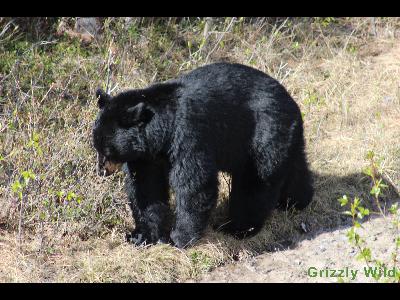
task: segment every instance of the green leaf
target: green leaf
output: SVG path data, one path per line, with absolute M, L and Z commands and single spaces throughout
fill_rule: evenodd
M 361 217 L 363 217 L 367 215 L 369 215 L 370 212 L 368 211 L 370 210 L 363 207 L 359 206 L 361 207 L 358 207 L 358 209 L 361 215 Z
M 378 197 L 380 195 L 381 191 L 381 190 L 379 186 L 375 186 L 371 189 L 370 194 L 371 194 L 375 196 L 376 197 Z
M 358 260 L 365 259 L 366 261 L 370 261 L 371 259 L 371 250 L 368 248 L 363 248 L 361 252 L 357 257 Z
M 76 198 L 76 194 L 73 192 L 68 192 L 67 197 L 66 197 L 69 202 L 71 199 L 75 199 Z
M 371 167 L 367 167 L 363 169 L 362 172 L 366 175 L 370 177 L 372 177 L 372 171 Z
M 366 157 L 368 160 L 372 160 L 373 159 L 375 155 L 374 151 L 370 150 L 369 150 L 366 155 Z
M 354 240 L 356 244 L 357 244 L 362 241 L 359 234 L 354 232 Z
M 41 211 L 43 212 L 40 212 L 39 217 L 39 219 L 43 221 L 43 219 L 44 221 L 46 216 L 45 212 Z
M 393 214 L 396 214 L 398 210 L 398 203 L 394 203 L 394 205 L 393 203 L 389 209 L 389 212 Z
M 348 201 L 348 197 L 345 195 L 342 196 L 342 197 L 337 200 L 340 202 L 341 207 L 345 206 L 346 204 L 347 206 Z
M 12 185 L 11 187 L 13 192 L 15 193 L 19 192 L 23 188 L 20 182 L 21 181 L 15 181 Z
M 356 210 L 361 202 L 361 200 L 357 197 L 355 197 L 353 203 L 351 205 L 350 212 L 351 210 L 351 215 L 354 216 L 356 215 Z
M 83 199 L 81 198 L 83 197 L 79 196 L 76 198 L 76 201 L 79 205 L 81 203 Z
M 354 242 L 355 240 L 355 231 L 353 226 L 346 234 L 346 235 L 348 238 L 350 242 Z
M 24 179 L 35 179 L 36 177 L 34 173 L 30 170 L 26 170 L 28 171 L 24 171 L 20 174 L 22 175 Z
M 32 136 L 32 140 L 36 143 L 40 142 L 39 141 L 39 137 L 40 137 L 38 133 L 34 132 L 33 132 Z
M 379 187 L 382 188 L 387 188 L 388 186 L 388 185 L 381 183 L 379 183 Z
M 36 177 L 34 173 L 30 170 L 26 170 L 28 171 L 23 171 L 21 174 L 22 178 L 23 177 L 25 187 L 29 183 L 30 179 L 35 179 Z

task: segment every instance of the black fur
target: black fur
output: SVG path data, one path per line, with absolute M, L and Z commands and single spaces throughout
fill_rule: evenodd
M 299 108 L 283 86 L 275 80 L 262 72 L 240 64 L 216 63 L 198 68 L 176 79 L 153 85 L 145 89 L 125 91 L 114 97 L 98 92 L 100 111 L 93 130 L 94 145 L 97 151 L 112 161 L 124 162 L 127 175 L 127 190 L 136 224 L 132 239 L 137 243 L 145 241 L 149 243 L 171 239 L 176 246 L 183 247 L 191 245 L 200 238 L 207 224 L 210 214 L 216 203 L 218 191 L 218 171 L 229 172 L 232 176 L 232 188 L 229 206 L 229 223 L 222 229 L 238 237 L 250 236 L 258 232 L 272 209 L 278 206 L 285 208 L 292 205 L 300 209 L 306 207 L 313 195 L 312 181 L 307 165 L 304 149 L 303 124 Z M 168 191 L 170 186 L 175 193 L 176 201 L 175 222 L 173 226 L 169 222 Z

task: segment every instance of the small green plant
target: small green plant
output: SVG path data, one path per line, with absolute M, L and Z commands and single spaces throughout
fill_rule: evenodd
M 38 133 L 37 132 L 33 132 L 30 140 L 27 145 L 28 148 L 33 148 L 38 155 L 41 156 L 42 156 L 43 152 L 40 146 L 39 141 L 40 137 Z
M 195 251 L 190 252 L 189 256 L 194 268 L 195 272 L 199 272 L 200 273 L 206 271 L 210 271 L 210 270 L 214 264 L 211 258 L 211 257 L 200 251 Z
M 380 202 L 380 197 L 384 189 L 388 187 L 386 184 L 382 183 L 382 179 L 380 175 L 381 173 L 381 166 L 382 158 L 377 159 L 374 152 L 371 150 L 367 152 L 366 158 L 369 163 L 367 167 L 363 169 L 363 173 L 368 176 L 371 180 L 372 184 L 372 188 L 371 189 L 370 194 L 374 196 L 374 199 L 377 207 L 382 216 L 385 216 L 385 214 L 381 207 Z
M 21 172 L 21 178 L 13 182 L 12 186 L 11 186 L 13 193 L 17 195 L 20 201 L 20 211 L 18 228 L 18 238 L 20 245 L 21 243 L 22 229 L 23 225 L 24 203 L 24 194 L 31 179 L 33 180 L 37 178 L 36 177 L 34 173 L 30 170 L 26 170 L 26 171 Z
M 30 170 L 25 171 L 21 172 L 21 178 L 13 182 L 12 187 L 11 185 L 12 190 L 18 197 L 22 202 L 23 197 L 23 193 L 25 189 L 26 189 L 28 185 L 30 180 L 33 179 L 33 181 L 36 177 L 34 173 Z
M 317 91 L 314 90 L 310 91 L 311 90 L 307 91 L 307 95 L 305 99 L 303 100 L 305 105 L 309 107 L 314 106 L 312 105 L 317 105 L 317 106 L 325 104 L 325 99 L 319 95 Z
M 357 52 L 357 47 L 353 45 L 348 45 L 347 50 L 349 53 L 354 54 Z
M 327 27 L 333 23 L 337 22 L 337 19 L 333 17 L 315 17 L 314 20 L 315 23 L 319 24 L 323 27 Z
M 380 170 L 380 160 L 377 160 L 374 151 L 368 151 L 366 157 L 369 164 L 362 172 L 370 178 L 372 185 L 370 193 L 373 196 L 379 212 L 370 212 L 370 210 L 362 205 L 362 201 L 359 197 L 354 197 L 353 201 L 349 201 L 349 198 L 345 195 L 338 199 L 339 202 L 342 207 L 346 206 L 350 208 L 343 213 L 352 217 L 352 226 L 348 231 L 346 235 L 350 243 L 356 247 L 358 251 L 357 260 L 364 260 L 370 270 L 380 270 L 376 272 L 371 272 L 371 276 L 378 282 L 382 277 L 382 270 L 387 267 L 387 263 L 381 261 L 373 257 L 371 249 L 364 238 L 359 234 L 358 229 L 362 228 L 361 221 L 372 213 L 381 214 L 385 219 L 385 214 L 380 205 L 379 200 L 382 195 L 384 190 L 389 186 L 383 183 Z M 395 271 L 394 281 L 400 283 L 400 276 L 398 256 L 398 252 L 400 245 L 400 215 L 398 207 L 398 203 L 394 203 L 388 210 L 394 217 L 393 225 L 397 236 L 394 238 L 395 248 L 391 255 L 391 263 Z

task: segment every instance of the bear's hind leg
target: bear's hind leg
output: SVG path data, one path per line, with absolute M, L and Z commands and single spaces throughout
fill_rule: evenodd
M 248 167 L 244 172 L 238 173 L 232 175 L 232 186 L 231 197 L 229 201 L 229 218 L 227 223 L 222 228 L 222 230 L 240 239 L 252 236 L 259 232 L 269 214 L 278 202 L 281 184 L 280 181 L 260 179 L 254 167 Z
M 291 168 L 287 168 L 289 169 L 287 178 L 283 187 L 281 197 L 279 201 L 278 208 L 284 210 L 288 208 L 293 207 L 299 210 L 306 208 L 311 201 L 313 197 L 314 192 L 313 187 L 313 182 L 311 174 L 308 167 L 304 153 L 299 152 Z

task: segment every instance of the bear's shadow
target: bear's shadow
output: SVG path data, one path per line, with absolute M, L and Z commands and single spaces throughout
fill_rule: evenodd
M 313 173 L 315 193 L 312 201 L 307 208 L 301 211 L 297 211 L 293 209 L 285 211 L 276 210 L 267 221 L 263 230 L 253 237 L 246 239 L 240 240 L 240 248 L 258 254 L 265 252 L 272 252 L 295 248 L 300 241 L 313 239 L 323 233 L 349 228 L 352 226 L 352 220 L 350 216 L 344 214 L 344 211 L 349 210 L 350 202 L 356 197 L 362 199 L 362 206 L 369 208 L 371 212 L 378 212 L 377 206 L 373 197 L 370 193 L 372 186 L 371 180 L 361 173 L 355 173 L 345 176 L 337 176 L 325 174 Z M 388 208 L 393 204 L 400 202 L 399 187 L 394 186 L 391 180 L 384 176 L 382 181 L 387 187 L 380 198 L 380 202 L 381 206 L 384 210 L 385 214 L 389 214 Z M 218 227 L 227 215 L 228 203 L 227 195 L 217 206 L 212 219 L 213 232 L 218 231 Z M 367 222 L 372 219 L 383 217 L 378 213 L 373 213 L 359 221 L 360 223 Z M 346 207 L 341 207 L 338 199 L 344 195 L 348 195 L 349 203 Z M 216 238 L 220 241 L 225 239 L 227 243 L 235 239 L 219 233 Z M 258 239 L 261 240 L 265 234 L 266 230 L 270 230 L 271 237 L 267 238 L 268 242 L 254 242 Z M 211 243 L 214 238 L 215 234 L 210 234 L 206 240 Z M 280 222 L 280 218 L 285 218 L 285 222 Z M 290 226 L 284 223 L 291 222 Z

